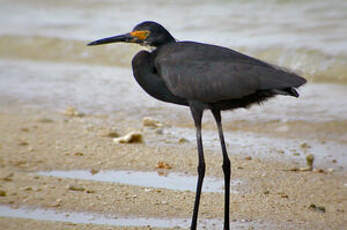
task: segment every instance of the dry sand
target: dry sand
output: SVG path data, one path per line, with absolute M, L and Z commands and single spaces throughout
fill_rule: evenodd
M 173 168 L 161 170 L 169 172 L 183 172 L 196 176 L 197 156 L 194 142 L 166 145 L 146 144 L 146 135 L 162 140 L 164 135 L 150 130 L 144 130 L 144 143 L 130 144 L 115 144 L 110 137 L 105 136 L 112 125 L 121 134 L 141 128 L 141 121 L 134 121 L 113 117 L 92 115 L 80 116 L 67 116 L 61 113 L 17 106 L 9 106 L 0 111 L 0 190 L 6 193 L 0 196 L 0 204 L 15 207 L 34 207 L 47 208 L 65 211 L 84 211 L 104 214 L 113 213 L 122 216 L 181 218 L 190 218 L 194 199 L 194 192 L 163 189 L 153 189 L 149 191 L 144 187 L 73 179 L 64 179 L 34 175 L 37 170 L 68 170 L 72 169 L 156 171 L 159 160 L 168 164 Z M 346 213 L 347 201 L 347 176 L 344 171 L 334 172 L 294 172 L 286 170 L 297 166 L 291 163 L 247 157 L 232 153 L 231 157 L 232 167 L 232 179 L 239 179 L 244 182 L 231 197 L 231 220 L 250 220 L 248 229 L 258 229 L 255 222 L 269 223 L 270 229 L 344 229 L 347 225 Z M 64 223 L 60 223 L 1 217 L 0 222 L 0 229 L 148 229 L 148 227 L 119 227 Z M 223 193 L 203 193 L 201 203 L 199 219 L 215 218 L 223 219 Z M 207 176 L 222 177 L 220 153 L 206 148 Z M 85 191 L 70 191 L 69 186 L 83 187 Z M 324 207 L 326 212 L 310 208 L 312 204 Z

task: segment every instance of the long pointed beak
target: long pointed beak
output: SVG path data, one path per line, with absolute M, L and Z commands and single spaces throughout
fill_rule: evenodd
M 111 43 L 120 42 L 130 42 L 134 39 L 131 35 L 130 33 L 126 33 L 126 34 L 114 36 L 101 39 L 91 42 L 86 45 L 90 46 L 95 45 L 99 45 Z

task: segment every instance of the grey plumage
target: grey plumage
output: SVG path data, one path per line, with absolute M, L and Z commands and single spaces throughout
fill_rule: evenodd
M 216 121 L 223 154 L 223 168 L 225 187 L 224 218 L 224 229 L 229 230 L 230 180 L 230 163 L 225 144 L 221 120 L 221 111 L 250 106 L 255 103 L 260 103 L 277 95 L 300 96 L 295 89 L 306 83 L 305 79 L 292 72 L 224 47 L 193 42 L 178 42 L 173 37 L 163 26 L 154 22 L 147 21 L 136 25 L 132 32 L 95 41 L 87 45 L 97 45 L 115 42 L 127 42 L 156 47 L 152 52 L 142 51 L 136 54 L 132 61 L 134 77 L 141 87 L 150 95 L 159 100 L 180 105 L 189 106 L 196 129 L 197 146 L 199 159 L 198 168 L 198 180 L 191 226 L 191 230 L 196 230 L 201 190 L 206 168 L 204 157 L 201 133 L 201 122 L 204 109 L 210 109 Z
M 238 99 L 256 93 L 257 91 L 272 90 L 274 94 L 292 94 L 286 89 L 298 87 L 307 81 L 292 72 L 288 72 L 280 68 L 242 54 L 227 48 L 192 42 L 175 42 L 167 45 L 156 50 L 153 55 L 154 63 L 159 75 L 165 83 L 171 93 L 180 97 L 196 100 L 207 103 L 214 103 L 227 100 Z

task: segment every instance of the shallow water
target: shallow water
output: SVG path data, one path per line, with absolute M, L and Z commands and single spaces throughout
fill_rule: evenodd
M 0 104 L 9 104 L 19 101 L 25 104 L 56 109 L 62 111 L 70 104 L 85 113 L 125 113 L 128 118 L 139 119 L 151 113 L 156 107 L 156 116 L 170 120 L 174 120 L 179 117 L 191 122 L 188 108 L 160 102 L 148 96 L 133 79 L 129 68 L 116 68 L 84 65 L 69 63 L 47 63 L 27 61 L 0 60 L 0 79 L 6 79 L 4 84 L 0 84 Z M 299 89 L 300 98 L 279 96 L 259 106 L 254 106 L 249 109 L 239 109 L 232 112 L 223 113 L 224 120 L 232 119 L 237 120 L 252 120 L 262 122 L 277 120 L 285 121 L 292 120 L 302 120 L 316 122 L 320 122 L 336 120 L 346 120 L 347 106 L 347 85 L 325 84 L 316 84 L 310 83 Z
M 147 96 L 132 78 L 130 63 L 132 57 L 141 47 L 134 45 L 121 44 L 93 47 L 87 47 L 86 42 L 102 37 L 127 32 L 136 24 L 144 20 L 155 20 L 167 27 L 178 40 L 193 40 L 227 46 L 286 67 L 297 70 L 310 80 L 347 83 L 347 42 L 346 38 L 347 16 L 347 2 L 343 0 L 321 1 L 308 0 L 304 1 L 274 0 L 248 1 L 201 1 L 197 2 L 152 0 L 144 2 L 137 0 L 130 3 L 123 0 L 97 0 L 61 2 L 52 0 L 2 0 L 0 11 L 0 60 L 0 104 L 13 103 L 18 100 L 31 105 L 49 106 L 60 109 L 72 104 L 85 112 L 97 112 L 124 111 L 129 114 L 144 115 L 153 108 L 164 108 L 163 117 L 185 110 L 176 106 L 167 106 Z M 281 97 L 266 104 L 261 108 L 256 106 L 246 113 L 239 110 L 230 117 L 265 120 L 273 119 L 322 121 L 346 119 L 347 86 L 331 84 L 309 84 L 300 89 L 301 99 Z
M 125 171 L 101 171 L 95 174 L 93 174 L 86 170 L 70 170 L 68 171 L 47 171 L 37 172 L 38 175 L 59 177 L 64 178 L 80 179 L 85 180 L 92 180 L 106 182 L 119 183 L 140 186 L 155 188 L 161 188 L 182 191 L 190 191 L 195 192 L 196 188 L 197 176 L 191 176 L 181 173 L 172 173 L 172 172 L 162 175 L 158 172 Z M 203 192 L 224 192 L 223 183 L 221 179 L 209 177 L 206 177 L 204 181 Z M 236 180 L 231 182 L 232 187 L 239 185 L 242 181 Z M 237 191 L 231 191 L 235 193 Z
M 99 225 L 122 226 L 146 226 L 166 228 L 178 227 L 183 228 L 188 228 L 190 224 L 190 219 L 176 218 L 154 218 L 132 217 L 124 217 L 111 214 L 105 214 L 105 215 L 87 212 L 70 212 L 58 211 L 50 209 L 45 209 L 25 207 L 15 209 L 4 205 L 0 205 L 0 217 L 23 218 L 28 219 L 61 222 L 66 222 L 78 224 L 94 224 Z M 247 229 L 252 228 L 271 229 L 277 229 L 275 225 L 254 221 L 244 219 L 239 221 L 232 221 L 230 226 L 234 229 Z M 199 228 L 206 229 L 218 229 L 222 228 L 222 220 L 216 219 L 202 219 L 198 221 L 199 223 Z
M 23 218 L 28 219 L 41 220 L 61 222 L 68 222 L 78 224 L 93 224 L 100 225 L 123 226 L 141 226 L 164 227 L 173 227 L 171 226 L 185 227 L 189 226 L 189 219 L 180 219 L 176 218 L 170 219 L 148 218 L 134 217 L 121 217 L 109 215 L 103 215 L 94 213 L 80 212 L 65 212 L 57 211 L 50 209 L 28 208 L 20 208 L 14 209 L 7 206 L 0 205 L 0 216 L 4 217 Z M 220 221 L 216 220 L 211 220 L 211 225 L 213 221 L 215 225 L 218 221 L 220 226 Z
M 302 167 L 306 167 L 306 157 L 309 153 L 314 155 L 314 167 L 321 168 L 330 168 L 336 171 L 346 171 L 347 159 L 347 145 L 332 141 L 322 142 L 315 140 L 307 140 L 300 138 L 292 138 L 270 137 L 259 134 L 247 132 L 233 131 L 225 131 L 224 134 L 227 146 L 227 148 L 232 152 L 244 156 L 249 156 L 266 159 L 275 159 L 281 161 L 291 161 Z M 165 130 L 166 133 L 173 137 L 173 139 L 185 138 L 191 143 L 195 143 L 195 131 L 191 129 L 172 127 Z M 217 153 L 221 152 L 220 143 L 218 137 L 217 131 L 204 130 L 203 133 L 204 147 L 212 149 Z M 308 148 L 302 148 L 303 143 L 307 144 Z
M 75 1 L 60 3 L 53 0 L 19 0 L 15 1 L 1 0 L 0 19 L 3 23 L 0 26 L 0 58 L 14 58 L 37 59 L 55 61 L 71 60 L 83 62 L 92 62 L 116 65 L 125 65 L 133 54 L 127 50 L 124 45 L 107 46 L 109 48 L 86 48 L 84 43 L 102 37 L 127 32 L 135 25 L 141 21 L 152 20 L 158 21 L 168 28 L 178 40 L 193 40 L 227 46 L 287 67 L 301 71 L 311 79 L 347 82 L 347 43 L 346 39 L 347 15 L 347 2 L 343 0 L 319 1 L 308 0 L 302 1 L 267 0 L 253 1 L 202 1 L 196 2 L 178 1 L 170 2 L 161 0 L 143 1 L 136 0 L 129 3 L 123 0 L 112 1 L 104 0 Z M 104 51 L 95 53 L 97 49 Z M 155 10 L 159 5 L 161 10 Z

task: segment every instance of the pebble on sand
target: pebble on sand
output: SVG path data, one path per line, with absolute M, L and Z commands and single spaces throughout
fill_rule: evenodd
M 84 114 L 77 111 L 77 109 L 71 106 L 67 107 L 65 111 L 62 113 L 66 116 L 75 117 L 83 117 L 84 115 Z
M 26 187 L 22 187 L 21 190 L 26 191 L 33 191 L 33 188 L 30 186 L 24 186 Z
M 62 199 L 57 199 L 49 206 L 52 207 L 60 207 L 62 203 Z
M 279 194 L 281 198 L 289 198 L 289 197 L 286 193 L 282 192 L 277 193 Z
M 29 129 L 27 128 L 21 128 L 20 130 L 24 132 L 29 132 Z
M 167 163 L 162 161 L 158 161 L 156 165 L 156 168 L 163 169 L 172 169 L 172 166 Z
M 179 137 L 178 143 L 182 144 L 183 143 L 188 143 L 189 141 L 185 138 L 181 137 L 180 139 Z
M 17 144 L 21 146 L 25 146 L 29 145 L 29 143 L 25 141 L 21 141 Z
M 41 118 L 37 120 L 38 122 L 43 123 L 51 123 L 55 122 L 51 119 L 47 118 Z
M 312 147 L 311 146 L 305 142 L 304 142 L 299 146 L 303 149 L 307 149 Z
M 8 174 L 4 177 L 1 179 L 8 182 L 13 181 L 12 177 L 14 176 L 14 173 L 10 173 Z
M 147 127 L 158 128 L 163 126 L 164 125 L 160 123 L 160 122 L 153 119 L 149 117 L 145 117 L 143 118 L 143 122 L 142 122 L 144 127 Z
M 3 197 L 7 196 L 7 195 L 6 191 L 2 190 L 0 190 L 0 196 Z
M 94 175 L 98 173 L 100 171 L 97 169 L 91 169 L 90 172 L 93 176 Z
M 74 191 L 82 191 L 80 192 L 85 191 L 85 188 L 84 188 L 80 186 L 73 185 L 69 185 L 68 188 L 69 190 Z
M 326 208 L 323 206 L 319 206 L 312 203 L 309 207 L 310 210 L 316 211 L 324 213 L 326 212 Z
M 246 158 L 245 156 L 245 160 L 252 160 L 252 157 L 251 156 L 247 156 Z
M 133 131 L 121 137 L 115 138 L 114 137 L 113 142 L 118 143 L 139 143 L 143 142 L 142 135 L 142 133 L 137 131 Z

